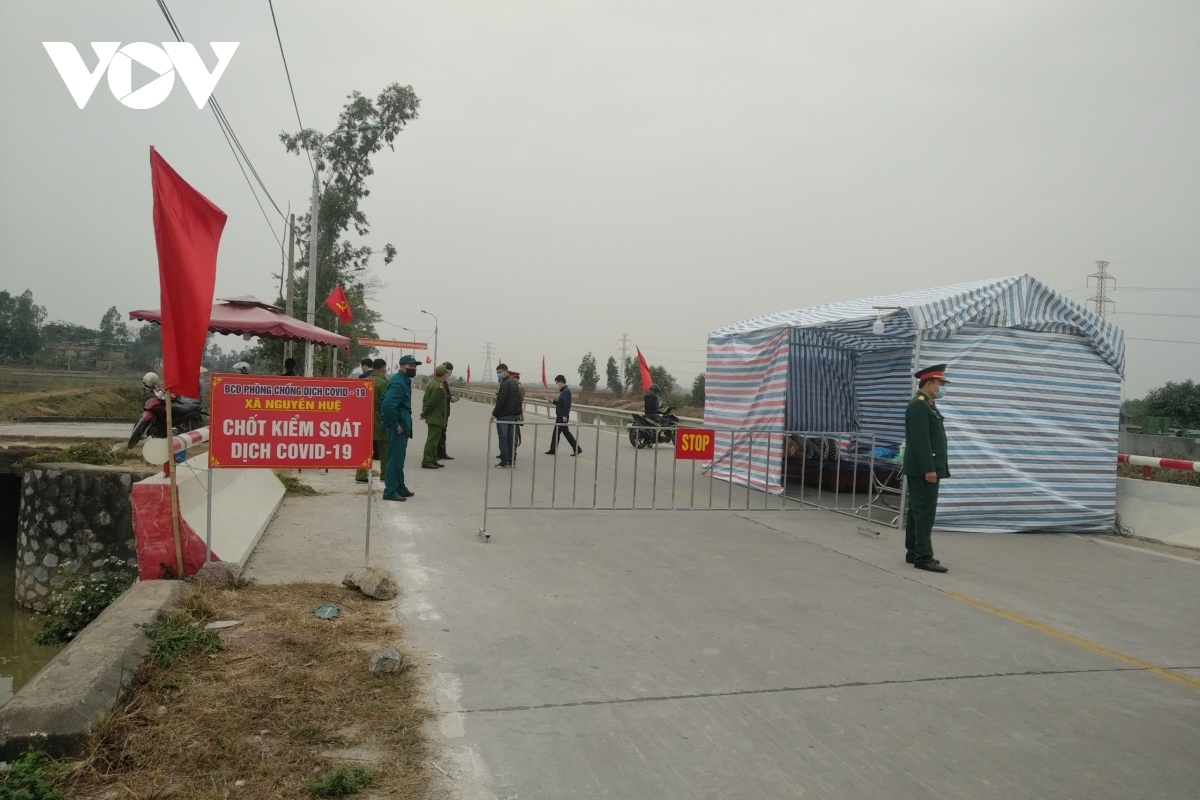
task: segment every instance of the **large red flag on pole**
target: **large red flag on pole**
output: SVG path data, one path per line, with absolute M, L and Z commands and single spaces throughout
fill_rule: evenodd
M 471 367 L 472 366 L 468 365 L 466 373 L 466 383 L 470 385 L 471 379 Z
M 640 348 L 636 348 L 640 370 L 640 374 L 643 391 L 647 390 L 652 381 L 648 364 L 646 360 L 640 351 Z
M 153 220 L 159 265 L 164 388 L 172 394 L 195 398 L 200 397 L 199 376 L 214 296 L 217 250 L 227 215 L 180 177 L 152 146 L 150 154 L 153 196 Z
M 541 375 L 543 386 L 544 388 L 548 388 L 547 378 L 546 373 L 546 369 L 545 358 L 543 355 L 542 362 L 542 371 Z
M 325 305 L 329 307 L 338 318 L 342 324 L 347 324 L 352 320 L 353 316 L 348 300 L 341 286 L 338 284 L 325 301 Z

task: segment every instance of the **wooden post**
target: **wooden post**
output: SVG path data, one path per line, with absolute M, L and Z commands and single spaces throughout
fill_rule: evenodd
M 295 215 L 291 213 L 289 224 L 289 236 L 286 297 L 286 313 L 288 317 L 294 317 L 294 256 L 295 234 Z M 284 352 L 285 358 L 292 356 L 293 342 L 285 342 Z
M 176 557 L 176 579 L 180 580 L 184 579 L 184 567 L 180 531 L 175 461 L 175 457 L 171 446 L 168 444 L 168 467 L 170 482 L 169 488 L 171 503 L 171 511 L 173 538 Z M 169 390 L 164 390 L 166 406 L 166 435 L 169 443 L 173 436 L 172 395 Z

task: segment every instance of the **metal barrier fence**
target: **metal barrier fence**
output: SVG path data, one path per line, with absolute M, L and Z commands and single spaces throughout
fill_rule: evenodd
M 903 499 L 898 464 L 877 447 L 874 433 L 714 429 L 716 439 L 713 460 L 682 462 L 675 458 L 674 430 L 638 425 L 575 422 L 566 424 L 542 421 L 493 421 L 489 423 L 482 527 L 477 532 L 488 540 L 488 512 L 508 510 L 709 511 L 792 511 L 824 509 L 898 527 Z M 514 442 L 511 468 L 500 470 L 492 462 L 498 457 L 498 434 L 505 426 L 512 429 Z M 583 452 L 575 457 L 562 432 L 569 433 Z

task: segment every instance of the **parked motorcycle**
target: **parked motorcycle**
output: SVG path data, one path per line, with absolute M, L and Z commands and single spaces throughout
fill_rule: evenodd
M 650 447 L 658 443 L 675 443 L 675 430 L 678 426 L 678 420 L 670 406 L 662 406 L 659 413 L 660 421 L 641 414 L 634 414 L 628 432 L 630 442 L 635 448 L 642 449 Z
M 128 445 L 131 448 L 146 438 L 167 438 L 165 393 L 158 384 L 158 375 L 148 372 L 143 378 L 143 384 L 149 395 L 144 405 L 143 412 L 132 430 Z M 207 413 L 200 401 L 192 398 L 174 397 L 172 401 L 172 425 L 179 433 L 200 428 L 207 424 Z

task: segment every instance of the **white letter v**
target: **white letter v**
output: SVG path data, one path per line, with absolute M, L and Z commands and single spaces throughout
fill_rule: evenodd
M 98 63 L 94 71 L 89 72 L 75 46 L 69 42 L 42 42 L 80 110 L 84 108 L 100 79 L 120 46 L 120 42 L 92 42 L 91 46 L 98 58 Z
M 185 42 L 162 42 L 163 46 L 196 104 L 198 109 L 203 108 L 240 43 L 236 42 L 209 42 L 217 58 L 217 63 L 210 75 L 193 45 Z

